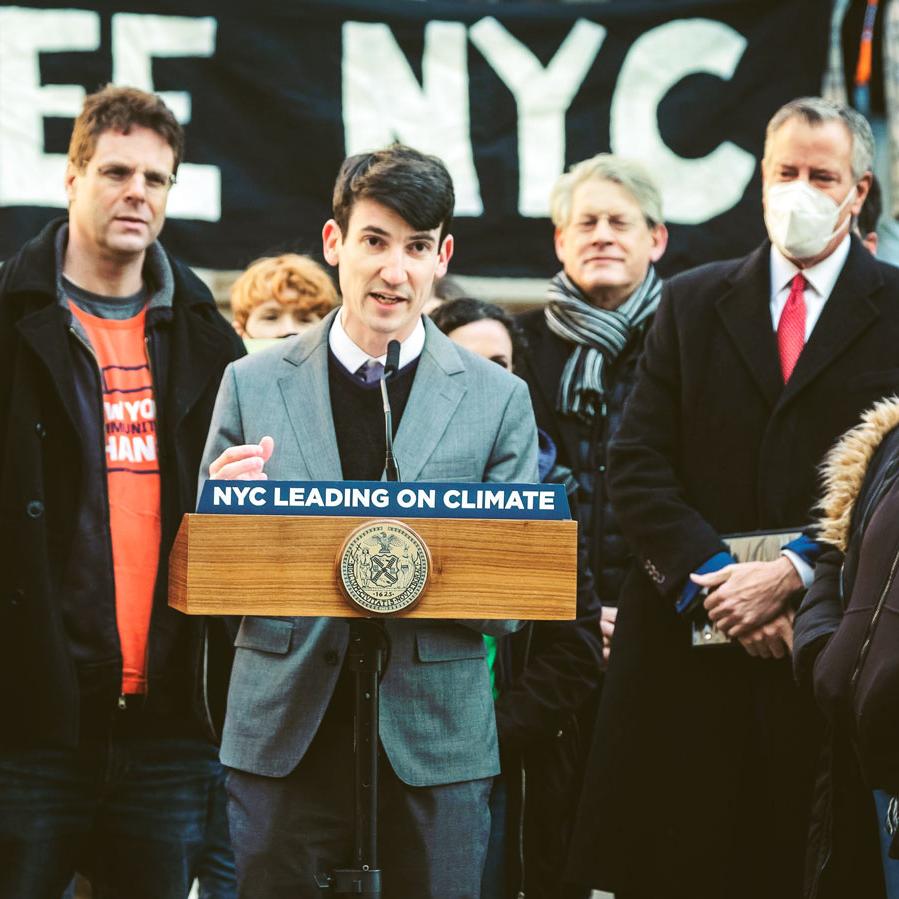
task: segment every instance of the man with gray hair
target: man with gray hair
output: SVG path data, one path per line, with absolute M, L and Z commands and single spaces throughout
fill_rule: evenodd
M 790 660 L 794 608 L 811 577 L 819 546 L 800 532 L 809 524 L 818 488 L 816 466 L 829 446 L 873 401 L 899 387 L 899 271 L 875 260 L 848 230 L 869 192 L 873 142 L 868 122 L 851 110 L 815 97 L 786 103 L 769 123 L 762 166 L 763 205 L 769 240 L 745 258 L 703 266 L 667 281 L 626 413 L 610 454 L 610 492 L 621 526 L 637 557 L 625 585 L 570 866 L 578 879 L 622 896 L 676 899 L 791 899 L 800 895 L 819 726 L 815 713 L 793 684 Z
M 605 610 L 603 619 L 604 654 L 608 658 L 617 597 L 630 558 L 611 508 L 606 489 L 606 453 L 634 381 L 644 339 L 659 302 L 662 284 L 653 266 L 665 252 L 668 236 L 662 217 L 661 193 L 641 163 L 609 154 L 599 154 L 572 166 L 555 184 L 551 196 L 555 249 L 563 269 L 551 279 L 545 307 L 521 316 L 529 347 L 519 371 L 529 384 L 539 427 L 552 438 L 562 460 L 577 476 L 580 523 L 590 542 L 590 563 Z
M 661 282 L 652 265 L 662 257 L 667 244 L 660 191 L 641 164 L 609 154 L 600 154 L 575 165 L 558 179 L 551 196 L 556 252 L 563 269 L 550 281 L 545 307 L 521 316 L 529 347 L 517 369 L 528 382 L 541 434 L 550 437 L 560 462 L 576 474 L 578 520 L 589 551 L 590 572 L 603 609 L 601 623 L 604 657 L 608 659 L 619 593 L 631 557 L 611 508 L 606 481 L 607 451 L 636 378 L 637 362 L 661 295 Z M 560 880 L 563 860 L 553 856 L 566 850 L 575 810 L 568 807 L 578 797 L 584 748 L 575 749 L 585 738 L 566 720 L 555 743 L 564 748 L 565 762 L 527 771 L 528 789 L 524 855 L 519 864 L 525 871 L 509 872 L 511 893 L 526 879 L 528 896 L 560 898 L 564 895 Z M 552 672 L 544 663 L 543 676 L 589 728 L 594 718 L 600 673 L 593 659 L 567 643 Z M 560 806 L 560 783 L 565 783 L 564 820 L 551 813 Z M 501 747 L 503 743 L 502 715 L 498 715 Z

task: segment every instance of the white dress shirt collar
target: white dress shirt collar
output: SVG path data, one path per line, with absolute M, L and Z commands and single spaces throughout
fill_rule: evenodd
M 805 292 L 807 312 L 806 321 L 806 340 L 808 340 L 846 262 L 851 246 L 851 241 L 848 233 L 834 251 L 824 259 L 812 266 L 801 270 L 792 262 L 784 256 L 778 248 L 772 244 L 770 252 L 770 284 L 771 288 L 770 305 L 773 327 L 777 331 L 779 320 L 789 294 L 792 281 L 796 274 L 801 271 L 808 285 Z
M 830 295 L 847 259 L 851 244 L 848 233 L 831 254 L 813 266 L 800 270 L 793 262 L 786 258 L 776 246 L 771 245 L 771 285 L 773 293 L 777 293 L 785 287 L 789 288 L 795 274 L 801 271 L 807 282 L 825 301 Z
M 328 338 L 330 349 L 338 361 L 348 371 L 355 374 L 371 357 L 384 364 L 386 360 L 386 354 L 376 357 L 372 357 L 361 348 L 349 337 L 342 323 L 343 308 L 333 319 Z M 401 344 L 399 363 L 400 370 L 417 359 L 423 350 L 425 341 L 425 328 L 420 316 L 413 331 Z

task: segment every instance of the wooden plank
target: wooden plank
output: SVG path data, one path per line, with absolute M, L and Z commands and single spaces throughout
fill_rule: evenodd
M 284 615 L 355 617 L 362 615 L 345 598 L 337 585 L 337 557 L 347 536 L 370 517 L 307 517 L 191 514 L 184 517 L 170 559 L 169 604 L 187 614 Z M 398 519 L 416 531 L 429 547 L 433 563 L 429 583 L 418 604 L 396 617 L 566 620 L 575 617 L 577 552 L 577 522 L 571 521 L 468 519 Z

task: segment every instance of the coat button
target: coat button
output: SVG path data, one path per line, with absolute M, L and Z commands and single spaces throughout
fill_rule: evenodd
M 329 650 L 325 652 L 324 657 L 325 661 L 328 665 L 333 666 L 337 665 L 339 658 L 338 652 L 335 650 Z
M 45 425 L 41 422 L 37 422 L 35 425 L 35 431 L 39 438 L 44 438 L 47 432 Z
M 26 507 L 26 514 L 33 519 L 38 519 L 43 515 L 44 509 L 44 504 L 38 500 L 31 500 Z

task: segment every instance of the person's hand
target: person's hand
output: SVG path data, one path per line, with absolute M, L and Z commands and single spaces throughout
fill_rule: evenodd
M 780 613 L 789 597 L 802 586 L 800 577 L 790 560 L 784 555 L 776 560 L 768 562 L 751 562 L 731 564 L 717 571 L 702 575 L 690 574 L 691 580 L 710 591 L 704 602 L 710 620 L 730 639 L 745 636 Z
M 604 668 L 608 665 L 611 649 L 611 642 L 614 634 L 615 624 L 617 616 L 617 607 L 603 606 L 601 613 L 599 624 L 602 635 L 603 655 L 602 663 Z
M 794 611 L 789 607 L 785 612 L 742 637 L 738 638 L 739 642 L 748 654 L 753 657 L 782 659 L 792 654 L 793 640 L 793 627 Z
M 209 466 L 209 478 L 213 480 L 262 480 L 267 479 L 267 474 L 263 470 L 264 465 L 272 455 L 274 444 L 273 438 L 265 435 L 258 444 L 231 446 L 218 456 Z

